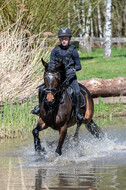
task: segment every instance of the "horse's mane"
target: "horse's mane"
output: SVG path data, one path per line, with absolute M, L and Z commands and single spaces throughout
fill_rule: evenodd
M 45 69 L 45 71 L 52 72 L 62 72 L 63 70 L 63 64 L 62 63 L 58 64 L 60 63 L 56 61 L 51 60 L 53 61 L 49 61 L 46 66 Z

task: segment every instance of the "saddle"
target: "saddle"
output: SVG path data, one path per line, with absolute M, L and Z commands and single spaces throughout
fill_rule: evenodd
M 76 99 L 75 92 L 72 86 L 70 84 L 67 88 L 67 92 L 73 107 L 75 107 L 76 103 Z M 80 91 L 80 106 L 81 108 L 85 106 L 86 104 L 85 98 L 84 97 L 82 93 Z

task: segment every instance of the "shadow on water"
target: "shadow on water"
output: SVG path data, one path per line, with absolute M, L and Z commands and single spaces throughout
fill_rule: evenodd
M 79 142 L 74 142 L 72 138 L 73 132 L 72 127 L 68 132 L 68 136 L 64 144 L 63 151 L 63 155 L 58 157 L 55 153 L 55 151 L 58 139 L 58 133 L 52 134 L 54 135 L 48 137 L 48 135 L 42 138 L 42 146 L 44 146 L 47 152 L 47 154 L 40 153 L 40 154 L 35 153 L 33 145 L 33 138 L 31 137 L 26 141 L 22 141 L 17 140 L 4 142 L 0 144 L 0 190 L 20 190 L 18 189 L 27 190 L 39 190 L 43 189 L 48 190 L 73 190 L 77 189 L 86 190 L 125 190 L 126 184 L 126 126 L 126 118 L 119 118 L 111 123 L 101 120 L 100 122 L 100 126 L 104 125 L 105 127 L 103 129 L 107 136 L 107 137 L 104 141 L 100 142 L 92 137 L 86 130 L 83 126 L 81 128 Z

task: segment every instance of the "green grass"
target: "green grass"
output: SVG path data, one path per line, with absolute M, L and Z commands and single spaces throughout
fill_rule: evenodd
M 112 117 L 117 116 L 121 116 L 124 112 L 126 115 L 126 105 L 120 102 L 120 98 L 119 97 L 118 103 L 112 104 L 108 104 L 104 103 L 102 99 L 100 97 L 99 100 L 99 104 L 96 104 L 94 107 L 94 117 L 98 118 L 96 117 L 107 118 L 112 119 Z
M 82 67 L 82 70 L 78 72 L 77 71 L 77 76 L 78 80 L 87 80 L 91 78 L 102 78 L 106 79 L 120 77 L 126 77 L 126 49 L 112 49 L 112 53 L 110 58 L 103 58 L 104 50 L 105 49 L 95 49 L 90 53 L 88 53 L 84 51 L 80 53 L 80 59 Z
M 16 100 L 12 103 L 13 102 L 8 102 L 8 100 L 1 104 L 0 115 L 0 137 L 14 138 L 17 137 L 26 137 L 32 131 L 33 127 L 37 124 L 38 116 L 35 116 L 30 113 L 31 109 L 33 109 L 35 105 L 36 105 L 38 101 L 36 97 L 35 99 L 28 99 L 27 102 L 23 103 L 23 102 L 19 104 L 18 100 Z

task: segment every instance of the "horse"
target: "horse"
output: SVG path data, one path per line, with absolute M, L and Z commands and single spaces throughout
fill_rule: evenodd
M 44 67 L 45 67 L 44 76 L 44 86 L 45 84 L 44 93 L 44 97 L 41 103 L 40 110 L 39 121 L 38 119 L 37 126 L 33 129 L 32 133 L 34 138 L 34 143 L 35 151 L 41 151 L 45 152 L 44 147 L 41 147 L 41 144 L 39 136 L 39 132 L 46 129 L 50 127 L 55 130 L 59 130 L 59 139 L 58 144 L 56 150 L 56 154 L 57 152 L 59 156 L 60 155 L 62 154 L 62 148 L 67 132 L 68 127 L 70 127 L 76 124 L 76 120 L 75 116 L 74 107 L 67 89 L 69 87 L 65 85 L 68 81 L 63 77 L 63 71 L 61 62 L 48 63 L 41 59 Z M 103 135 L 103 133 L 101 130 L 93 120 L 94 108 L 94 103 L 92 97 L 90 93 L 86 87 L 80 84 L 79 83 L 80 87 L 81 94 L 85 101 L 85 103 L 81 108 L 81 113 L 85 118 L 81 123 L 77 121 L 77 125 L 75 133 L 73 137 L 75 141 L 78 137 L 79 129 L 81 124 L 83 123 L 91 134 L 95 137 L 99 139 L 101 139 Z

